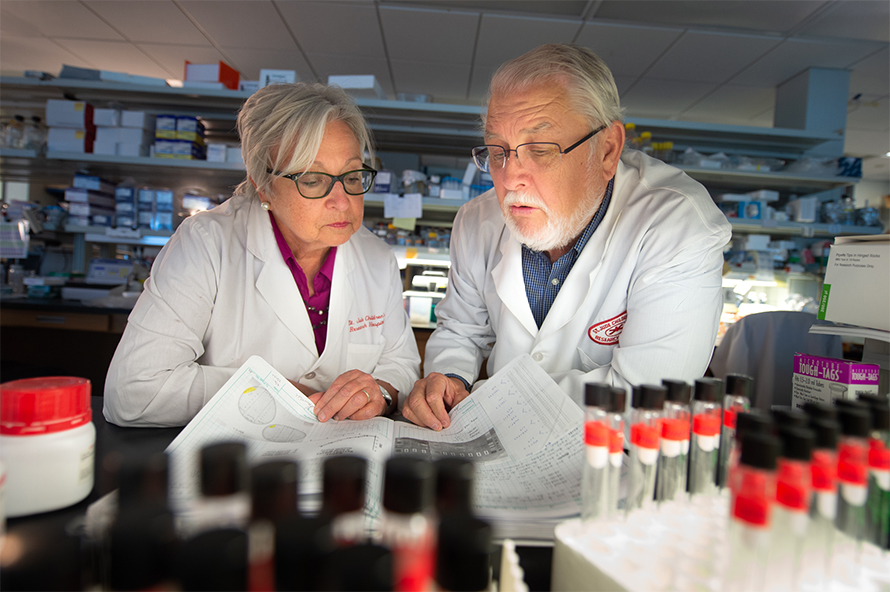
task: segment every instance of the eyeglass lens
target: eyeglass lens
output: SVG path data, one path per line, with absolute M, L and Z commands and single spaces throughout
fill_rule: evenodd
M 346 193 L 352 195 L 361 195 L 370 190 L 374 177 L 374 173 L 366 170 L 354 170 L 339 176 L 333 176 L 323 173 L 310 172 L 297 177 L 296 182 L 300 193 L 306 198 L 321 198 L 330 192 L 335 181 L 341 181 Z
M 533 172 L 548 170 L 557 166 L 560 161 L 561 154 L 559 145 L 554 143 L 527 143 L 516 147 L 516 155 L 522 166 Z M 486 172 L 500 172 L 504 168 L 507 158 L 507 152 L 504 148 L 497 146 L 483 146 L 474 149 L 473 155 L 477 165 L 482 170 Z

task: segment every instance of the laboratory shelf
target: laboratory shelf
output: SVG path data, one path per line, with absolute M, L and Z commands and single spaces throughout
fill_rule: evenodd
M 881 227 L 815 223 L 807 223 L 788 221 L 764 220 L 752 220 L 729 218 L 734 233 L 757 234 L 768 234 L 772 236 L 805 237 L 805 238 L 830 237 L 841 235 L 863 235 L 880 234 L 884 231 Z

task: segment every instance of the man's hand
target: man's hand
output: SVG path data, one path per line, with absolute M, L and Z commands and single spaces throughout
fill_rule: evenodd
M 437 431 L 449 427 L 450 423 L 448 412 L 470 394 L 459 379 L 445 376 L 438 373 L 433 373 L 416 382 L 403 407 L 402 414 L 408 420 L 422 427 L 428 427 Z
M 371 375 L 357 370 L 351 370 L 339 376 L 334 380 L 326 391 L 312 394 L 308 397 L 315 405 L 314 411 L 319 421 L 324 422 L 331 418 L 338 420 L 352 419 L 356 420 L 369 419 L 385 413 L 387 405 L 381 393 L 379 385 Z

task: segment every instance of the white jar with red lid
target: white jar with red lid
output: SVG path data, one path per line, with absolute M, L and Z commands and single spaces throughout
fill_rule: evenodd
M 88 379 L 74 377 L 41 377 L 8 382 L 0 385 L 0 458 L 6 469 L 5 497 L 7 517 L 11 518 L 64 508 L 83 500 L 92 490 L 94 482 L 95 432 L 90 404 L 91 387 Z

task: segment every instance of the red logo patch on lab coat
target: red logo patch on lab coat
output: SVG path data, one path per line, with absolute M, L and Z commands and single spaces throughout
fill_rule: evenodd
M 591 340 L 598 344 L 605 345 L 614 345 L 618 343 L 618 340 L 627 319 L 627 311 L 626 311 L 612 318 L 594 325 L 588 329 L 588 335 Z

